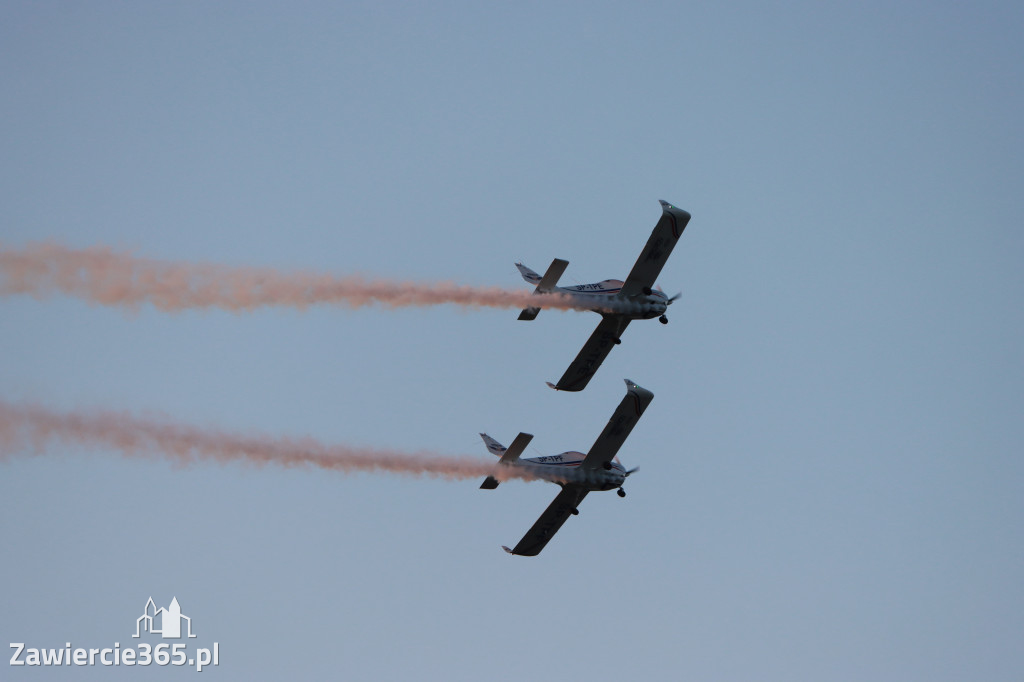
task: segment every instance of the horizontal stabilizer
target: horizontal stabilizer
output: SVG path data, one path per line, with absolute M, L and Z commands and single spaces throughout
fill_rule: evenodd
M 489 451 L 500 457 L 499 464 L 511 465 L 516 462 L 529 443 L 533 439 L 533 434 L 519 433 L 510 446 L 506 448 L 489 436 L 485 434 L 480 434 L 486 444 Z M 490 490 L 496 489 L 499 485 L 499 481 L 493 476 L 488 476 L 481 485 L 480 488 Z
M 537 294 L 549 293 L 555 290 L 558 280 L 564 272 L 568 265 L 568 261 L 555 258 L 537 285 L 534 293 Z M 517 318 L 522 321 L 530 321 L 536 318 L 540 310 L 538 307 L 531 307 L 523 310 Z M 525 279 L 532 282 L 537 274 L 520 264 L 517 264 Z
M 558 258 L 554 259 L 542 278 L 536 289 L 537 293 L 544 293 L 549 292 L 555 288 L 559 279 L 564 272 L 568 265 L 568 261 Z
M 503 545 L 501 546 L 504 551 L 509 554 L 513 554 L 513 550 L 508 547 Z
M 520 456 L 532 439 L 534 435 L 520 432 L 516 437 L 512 443 L 500 458 L 500 463 L 505 464 L 510 464 L 516 461 Z

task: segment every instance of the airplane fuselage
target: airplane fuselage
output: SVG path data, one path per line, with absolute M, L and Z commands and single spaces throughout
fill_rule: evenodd
M 668 306 L 668 297 L 661 291 L 651 290 L 649 294 L 644 294 L 628 297 L 621 294 L 622 280 L 606 280 L 596 283 L 566 287 L 555 287 L 554 291 L 574 298 L 582 302 L 593 311 L 600 312 L 613 311 L 630 319 L 650 319 L 658 317 L 666 313 Z
M 567 452 L 559 455 L 518 459 L 512 466 L 525 469 L 532 475 L 554 483 L 579 485 L 590 491 L 598 491 L 613 490 L 622 487 L 627 474 L 625 468 L 617 461 L 609 462 L 610 468 L 584 469 L 580 467 L 584 457 L 580 452 Z

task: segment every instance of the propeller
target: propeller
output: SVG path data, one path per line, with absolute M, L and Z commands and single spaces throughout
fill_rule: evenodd
M 674 301 L 681 297 L 682 293 L 681 291 L 667 300 L 667 305 L 671 305 Z M 656 285 L 656 289 L 664 295 L 664 291 L 660 285 Z
M 625 477 L 627 477 L 636 472 L 639 470 L 639 466 L 634 468 L 626 471 L 625 473 Z

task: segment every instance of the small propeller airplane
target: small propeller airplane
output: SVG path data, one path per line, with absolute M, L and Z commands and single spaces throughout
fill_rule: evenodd
M 537 556 L 570 516 L 578 514 L 578 506 L 590 491 L 602 491 L 616 489 L 620 497 L 626 497 L 622 484 L 636 469 L 626 470 L 616 455 L 631 431 L 653 398 L 653 393 L 626 379 L 627 393 L 587 454 L 573 451 L 551 456 L 520 459 L 521 454 L 534 436 L 520 432 L 508 449 L 486 434 L 480 434 L 488 450 L 500 458 L 500 465 L 526 469 L 532 476 L 559 484 L 562 490 L 520 541 L 513 549 L 503 546 L 504 551 L 514 555 Z M 481 489 L 496 489 L 500 482 L 489 475 L 481 485 Z
M 663 214 L 625 282 L 618 280 L 606 280 L 597 283 L 565 287 L 556 286 L 569 261 L 554 259 L 543 277 L 521 263 L 515 263 L 525 281 L 536 286 L 535 294 L 560 293 L 578 299 L 581 305 L 601 314 L 602 320 L 564 374 L 555 384 L 547 382 L 554 390 L 579 391 L 584 389 L 605 359 L 613 346 L 621 343 L 621 336 L 631 320 L 658 318 L 663 324 L 667 324 L 666 310 L 682 293 L 669 298 L 659 289 L 651 289 L 691 217 L 689 213 L 660 199 Z M 525 308 L 517 319 L 527 321 L 535 319 L 541 308 Z

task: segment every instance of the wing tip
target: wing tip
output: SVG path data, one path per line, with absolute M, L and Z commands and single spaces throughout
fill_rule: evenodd
M 624 380 L 627 387 L 627 393 L 633 393 L 640 397 L 651 399 L 653 399 L 654 395 L 651 391 L 640 386 L 628 378 Z
M 576 380 L 568 384 L 563 384 L 561 378 L 557 385 L 550 382 L 545 382 L 549 387 L 557 391 L 568 392 L 578 392 L 584 389 L 593 375 L 591 374 Z
M 684 216 L 688 221 L 691 216 L 690 213 L 662 199 L 659 199 L 659 202 L 664 212 L 676 212 Z

